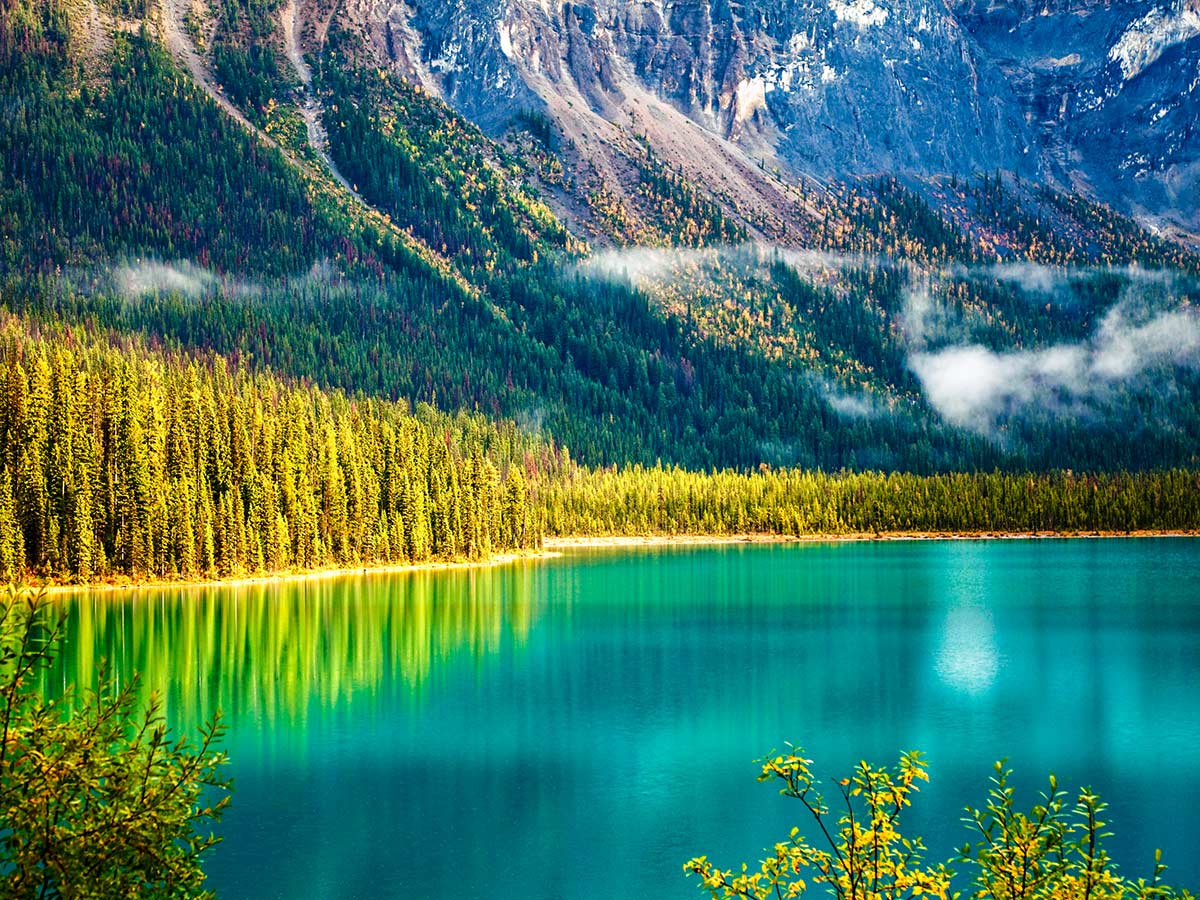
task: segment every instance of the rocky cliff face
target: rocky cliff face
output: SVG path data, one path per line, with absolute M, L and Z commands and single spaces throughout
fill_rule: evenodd
M 1200 0 L 1110 3 L 1081 0 L 1026 4 L 999 4 L 970 0 L 958 4 L 957 15 L 982 49 L 1003 71 L 1038 136 L 1039 148 L 1075 187 L 1090 188 L 1103 198 L 1149 217 L 1175 221 L 1200 232 L 1200 5 Z
M 1200 138 L 1200 0 L 1148 0 L 1113 4 L 1084 0 L 687 0 L 351 0 L 344 14 L 366 33 L 376 53 L 492 131 L 503 130 L 521 110 L 547 111 L 587 160 L 603 157 L 631 134 L 643 135 L 660 155 L 733 197 L 773 199 L 752 173 L 775 166 L 822 176 L 873 173 L 968 173 L 997 168 L 1063 182 L 1145 215 L 1165 217 L 1200 231 Z

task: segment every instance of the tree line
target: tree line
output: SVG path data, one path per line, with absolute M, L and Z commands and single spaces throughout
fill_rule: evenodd
M 291 385 L 215 356 L 202 361 L 153 352 L 134 342 L 115 344 L 69 331 L 56 335 L 33 335 L 9 323 L 0 334 L 0 568 L 8 578 L 25 573 L 84 582 L 119 576 L 146 579 L 200 578 L 335 567 L 380 565 L 452 558 L 483 559 L 498 551 L 533 547 L 539 540 L 521 462 L 521 437 L 467 417 L 450 418 L 425 409 L 414 415 L 402 404 Z
M 482 560 L 498 552 L 539 547 L 541 535 L 740 534 L 805 535 L 916 532 L 1111 532 L 1200 529 L 1200 474 L 1193 470 L 1098 474 L 977 472 L 931 475 L 790 469 L 699 471 L 662 467 L 589 468 L 575 464 L 566 448 L 476 415 L 446 415 L 433 409 L 299 384 L 214 354 L 197 358 L 102 332 L 22 324 L 13 318 L 0 329 L 0 573 L 89 582 L 120 576 L 137 580 L 194 579 L 444 559 Z
M 1188 469 L 1142 473 L 1082 474 L 1064 472 L 1040 474 L 958 473 L 923 476 L 901 473 L 855 472 L 827 473 L 789 469 L 742 473 L 730 470 L 702 473 L 658 466 L 594 469 L 568 466 L 560 476 L 539 485 L 539 507 L 547 536 L 706 534 L 721 535 L 753 533 L 785 536 L 904 533 L 991 533 L 1190 531 L 1200 529 L 1200 473 Z

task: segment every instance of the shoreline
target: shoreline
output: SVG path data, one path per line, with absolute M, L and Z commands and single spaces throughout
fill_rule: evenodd
M 444 560 L 382 566 L 340 567 L 228 578 L 133 581 L 128 579 L 77 584 L 53 583 L 27 586 L 54 596 L 88 593 L 113 594 L 175 589 L 232 588 L 327 580 L 360 576 L 497 568 L 521 562 L 534 562 L 563 557 L 568 551 L 585 550 L 746 545 L 942 541 L 1095 539 L 1198 538 L 1200 531 L 1176 530 L 1138 530 L 1132 531 L 1024 532 L 901 532 L 783 535 L 760 533 L 721 535 L 686 534 L 579 536 L 544 538 L 541 549 L 500 554 L 485 560 Z
M 715 546 L 747 544 L 869 543 L 874 542 L 1041 540 L 1187 538 L 1200 537 L 1200 531 L 1182 530 L 1134 530 L 1127 532 L 1123 531 L 1019 532 L 991 531 L 974 532 L 968 531 L 911 531 L 782 535 L 759 533 L 749 533 L 726 535 L 634 535 L 554 537 L 543 539 L 543 549 L 558 551 L 588 549 L 679 546 Z
M 367 575 L 404 574 L 503 567 L 521 562 L 558 558 L 563 554 L 550 549 L 500 554 L 484 560 L 436 560 L 427 562 L 376 566 L 334 567 L 302 571 L 287 571 L 270 574 L 226 578 L 96 582 L 77 584 L 64 584 L 28 585 L 35 591 L 44 590 L 48 596 L 87 593 L 126 593 L 178 589 L 232 588 L 327 580 Z

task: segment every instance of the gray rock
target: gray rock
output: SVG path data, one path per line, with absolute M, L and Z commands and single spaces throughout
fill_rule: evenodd
M 1004 4 L 960 0 L 955 12 L 983 50 L 1005 73 L 1029 120 L 1039 133 L 1039 151 L 1069 183 L 1152 221 L 1157 218 L 1200 232 L 1200 19 L 1200 0 L 1108 3 L 1091 0 Z
M 633 109 L 648 92 L 746 155 L 814 175 L 973 173 L 1000 169 L 1082 190 L 1149 219 L 1200 231 L 1200 139 L 1200 0 L 1109 3 L 1086 0 L 587 0 L 567 3 L 549 0 L 358 0 L 371 10 L 365 22 L 380 47 L 394 47 L 396 30 L 415 37 L 420 60 L 392 51 L 393 62 L 490 131 L 501 132 L 521 110 L 543 108 L 560 121 L 590 116 L 633 128 Z

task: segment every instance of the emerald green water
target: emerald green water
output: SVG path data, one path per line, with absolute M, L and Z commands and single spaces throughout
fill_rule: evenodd
M 1112 803 L 1113 853 L 1131 875 L 1148 872 L 1154 847 L 1163 847 L 1174 883 L 1200 884 L 1200 540 L 853 543 L 582 552 L 557 560 L 493 569 L 81 598 L 71 605 L 69 636 L 55 679 L 88 681 L 103 656 L 122 679 L 136 670 L 165 694 L 172 723 L 184 726 L 224 709 L 236 791 L 221 846 L 208 863 L 212 884 L 225 900 L 277 898 L 685 898 L 700 895 L 680 872 L 684 859 L 704 852 L 723 864 L 754 859 L 800 818 L 796 807 L 756 781 L 755 758 L 789 740 L 804 743 L 819 772 L 840 775 L 859 758 L 890 763 L 902 749 L 925 749 L 933 777 L 908 818 L 940 860 L 969 837 L 957 820 L 964 805 L 981 803 L 993 760 L 1009 756 L 1029 806 L 1051 770 L 1069 787 L 1090 784 Z

